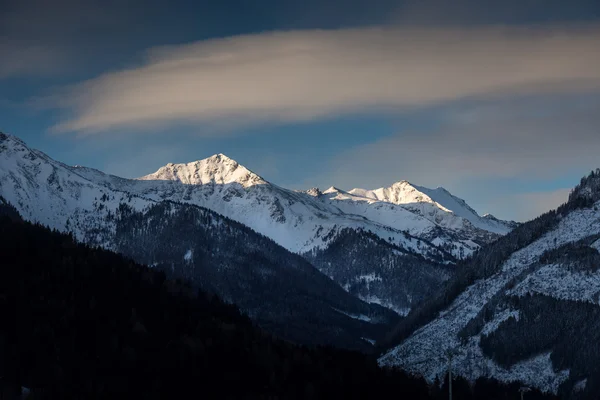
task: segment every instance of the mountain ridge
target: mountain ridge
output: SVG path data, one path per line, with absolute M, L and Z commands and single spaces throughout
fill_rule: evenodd
M 362 337 L 374 340 L 385 330 L 384 326 L 397 318 L 394 312 L 377 305 L 368 304 L 346 292 L 299 255 L 291 253 L 267 237 L 238 222 L 199 206 L 162 200 L 158 202 L 129 192 L 110 189 L 105 183 L 127 185 L 129 180 L 108 176 L 96 170 L 79 167 L 69 167 L 27 147 L 24 143 L 2 135 L 0 139 L 0 195 L 26 219 L 72 235 L 79 242 L 115 251 L 164 271 L 176 278 L 183 277 L 220 295 L 254 316 L 259 323 L 285 338 L 311 344 L 337 344 L 345 347 L 369 351 L 373 346 Z M 369 321 L 358 320 L 350 315 L 366 315 Z M 272 293 L 280 293 L 278 302 L 268 296 Z M 209 261 L 220 268 L 205 268 Z M 87 180 L 91 176 L 97 178 L 99 173 L 102 180 Z M 264 286 L 276 288 L 266 292 Z M 294 322 L 286 323 L 291 317 Z
M 165 201 L 201 206 L 240 223 L 269 238 L 292 253 L 300 254 L 316 263 L 323 272 L 332 268 L 314 260 L 314 254 L 319 254 L 346 271 L 346 275 L 330 274 L 340 286 L 348 288 L 362 276 L 371 273 L 359 267 L 361 263 L 373 265 L 373 259 L 356 259 L 348 269 L 340 259 L 335 260 L 327 249 L 336 241 L 355 240 L 364 244 L 367 237 L 360 239 L 346 229 L 356 230 L 362 236 L 372 233 L 393 246 L 374 245 L 378 250 L 371 249 L 381 265 L 393 269 L 393 279 L 399 279 L 422 262 L 408 254 L 419 255 L 427 261 L 421 277 L 427 280 L 436 263 L 451 265 L 483 245 L 496 239 L 501 235 L 475 227 L 465 219 L 423 202 L 423 207 L 434 207 L 433 216 L 400 205 L 361 197 L 348 201 L 342 196 L 353 196 L 334 187 L 327 191 L 292 191 L 273 184 L 223 154 L 216 154 L 206 159 L 182 164 L 170 163 L 139 179 L 128 179 L 106 174 L 98 170 L 79 166 L 70 167 L 44 156 L 45 164 L 35 160 L 38 153 L 28 148 L 24 142 L 4 136 L 0 160 L 8 174 L 0 175 L 0 183 L 11 203 L 17 205 L 26 218 L 65 231 L 72 230 L 79 240 L 107 246 L 113 228 L 98 234 L 92 227 L 105 225 L 106 218 L 115 213 L 120 203 L 131 204 L 138 210 Z M 435 283 L 408 288 L 407 296 L 395 296 L 389 285 L 370 285 L 368 294 L 361 289 L 361 298 L 374 299 L 402 313 L 429 295 Z M 438 274 L 438 285 L 448 278 L 448 274 Z M 392 256 L 396 248 L 407 257 Z M 32 155 L 27 158 L 21 157 L 26 153 Z M 31 196 L 39 192 L 37 199 Z M 340 234 L 350 236 L 341 239 Z
M 462 217 L 479 228 L 493 233 L 504 234 L 511 230 L 514 226 L 513 221 L 501 221 L 495 218 L 493 220 L 496 224 L 490 224 L 488 219 L 478 215 L 463 199 L 458 198 L 442 187 L 431 189 L 415 185 L 405 180 L 400 180 L 389 187 L 370 190 L 355 188 L 349 191 L 345 191 L 333 186 L 323 191 L 318 188 L 296 191 L 316 197 L 322 194 L 356 195 L 358 201 L 366 199 L 405 206 L 411 211 L 417 211 L 415 205 L 410 206 L 411 203 L 429 203 L 438 208 L 442 211 Z M 245 188 L 259 184 L 265 184 L 277 186 L 258 175 L 221 152 L 207 158 L 180 164 L 169 163 L 159 169 L 154 173 L 137 178 L 139 180 L 167 180 L 178 181 L 183 184 L 200 184 L 215 183 L 224 184 L 239 183 Z M 401 196 L 409 192 L 413 197 Z M 449 202 L 454 202 L 453 207 L 447 207 Z M 445 201 L 439 201 L 442 195 L 446 197 Z M 420 209 L 419 214 L 427 214 Z M 228 174 L 223 176 L 224 169 Z M 212 167 L 212 171 L 205 171 Z

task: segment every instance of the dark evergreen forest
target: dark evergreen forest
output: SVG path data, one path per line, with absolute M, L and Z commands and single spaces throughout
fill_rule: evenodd
M 371 233 L 366 231 L 347 228 L 341 230 L 327 248 L 314 250 L 304 256 L 326 275 L 341 283 L 352 294 L 361 298 L 376 298 L 388 300 L 396 309 L 409 309 L 436 292 L 452 274 L 454 267 L 448 267 L 441 263 L 444 259 L 439 259 L 439 263 L 428 261 L 421 255 L 409 252 L 391 244 Z M 378 278 L 368 281 L 362 278 L 373 274 Z
M 319 271 L 303 257 L 289 252 L 268 238 L 239 223 L 197 206 L 168 202 L 161 202 L 139 213 L 122 203 L 115 217 L 114 250 L 139 262 L 164 271 L 171 278 L 184 278 L 203 291 L 216 294 L 225 301 L 236 305 L 267 331 L 291 341 L 308 345 L 330 345 L 371 353 L 374 347 L 363 338 L 378 340 L 399 320 L 398 315 L 387 308 L 361 301 Z M 350 317 L 346 314 L 368 316 L 369 322 Z M 187 251 L 190 257 L 184 257 Z

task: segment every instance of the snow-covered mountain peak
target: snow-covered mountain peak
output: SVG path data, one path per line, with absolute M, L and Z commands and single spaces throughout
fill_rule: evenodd
M 28 148 L 26 144 L 18 137 L 0 132 L 0 152 L 2 151 L 17 152 L 21 153 L 21 157 L 26 156 L 24 157 L 34 158 L 38 155 L 45 156 L 45 154 L 39 151 Z
M 323 194 L 319 188 L 315 187 L 309 189 L 304 192 L 305 193 L 311 196 L 316 197 L 317 197 Z
M 502 221 L 496 217 L 492 214 L 488 213 L 486 213 L 482 215 L 482 218 L 492 221 Z
M 203 160 L 179 164 L 169 163 L 152 174 L 133 180 L 106 174 L 92 168 L 66 166 L 35 150 L 29 148 L 18 139 L 3 135 L 0 141 L 0 171 L 13 171 L 18 164 L 24 166 L 17 175 L 39 184 L 39 161 L 49 165 L 48 182 L 57 181 L 51 170 L 60 171 L 61 189 L 76 181 L 77 185 L 98 186 L 99 191 L 108 190 L 118 192 L 115 198 L 121 198 L 123 193 L 154 202 L 166 200 L 193 204 L 205 207 L 251 227 L 258 232 L 271 238 L 290 251 L 302 253 L 326 247 L 336 232 L 345 227 L 373 232 L 383 239 L 401 247 L 426 254 L 436 254 L 444 250 L 459 258 L 464 257 L 481 245 L 510 230 L 502 221 L 490 221 L 479 216 L 461 201 L 442 189 L 431 190 L 413 185 L 406 181 L 400 181 L 390 187 L 371 191 L 357 189 L 349 192 L 333 186 L 324 191 L 314 188 L 307 191 L 292 191 L 270 183 L 224 154 L 216 154 Z M 417 242 L 407 239 L 406 234 L 429 242 L 428 246 L 416 248 Z M 104 192 L 90 198 L 103 198 Z M 456 202 L 447 206 L 447 198 Z M 461 214 L 457 211 L 463 204 Z
M 222 153 L 218 153 L 209 157 L 204 160 L 200 160 L 196 162 L 203 161 L 209 161 L 217 163 L 221 163 L 238 164 L 235 160 L 229 157 Z
M 63 164 L 50 158 L 50 157 L 41 151 L 29 148 L 24 141 L 17 137 L 9 134 L 0 133 L 0 153 L 4 153 L 5 157 L 0 160 L 0 163 L 5 163 L 4 167 L 8 169 L 9 168 L 17 165 L 21 166 L 31 164 L 32 161 L 37 160 L 42 160 L 46 163 L 57 166 L 65 166 Z
M 490 232 L 498 234 L 504 234 L 514 228 L 513 224 L 495 219 L 483 218 L 463 200 L 453 195 L 443 187 L 432 189 L 415 185 L 405 180 L 401 180 L 388 187 L 383 187 L 373 190 L 368 190 L 357 188 L 350 190 L 349 194 L 362 198 L 399 205 L 411 211 L 419 214 L 443 226 L 456 230 L 470 229 L 472 226 Z
M 402 189 L 407 190 L 416 190 L 414 185 L 408 181 L 406 180 L 401 180 L 392 184 L 391 187 L 394 188 Z
M 375 200 L 401 205 L 405 205 L 415 203 L 428 203 L 433 204 L 444 211 L 448 212 L 452 212 L 452 210 L 438 203 L 430 196 L 428 192 L 435 193 L 445 191 L 443 192 L 450 194 L 442 188 L 434 189 L 427 189 L 412 184 L 404 179 L 393 184 L 389 187 L 383 187 L 373 190 L 368 190 L 357 188 L 350 190 L 349 193 L 358 196 L 360 196 Z
M 10 140 L 10 141 L 18 143 L 22 145 L 26 145 L 25 144 L 22 140 L 15 136 L 8 134 L 4 133 L 0 131 L 0 142 L 2 142 Z
M 334 186 L 323 192 L 316 188 L 303 192 L 289 190 L 270 183 L 225 155 L 217 154 L 203 160 L 180 164 L 167 164 L 154 173 L 134 180 L 106 174 L 92 168 L 68 166 L 52 159 L 39 151 L 29 148 L 18 139 L 3 135 L 0 139 L 0 195 L 16 206 L 24 218 L 61 230 L 73 232 L 77 238 L 101 245 L 110 245 L 112 233 L 116 227 L 118 212 L 123 204 L 140 211 L 151 205 L 165 201 L 204 207 L 249 227 L 292 252 L 312 257 L 333 247 L 329 254 L 335 254 L 335 244 L 351 239 L 367 246 L 382 247 L 381 261 L 370 260 L 374 269 L 358 270 L 339 277 L 341 284 L 358 284 L 355 278 L 366 283 L 363 293 L 365 299 L 403 310 L 413 302 L 408 297 L 391 294 L 388 283 L 378 286 L 374 282 L 386 281 L 386 277 L 371 275 L 383 265 L 400 271 L 407 265 L 414 267 L 414 254 L 422 255 L 427 263 L 452 263 L 456 259 L 466 256 L 483 244 L 494 239 L 499 235 L 476 227 L 429 202 L 398 205 L 378 200 L 376 195 L 364 196 L 351 194 Z M 405 182 L 399 182 L 390 192 L 417 191 L 440 203 L 439 199 Z M 345 261 L 336 256 L 327 264 L 327 268 L 344 268 Z M 413 289 L 405 287 L 412 299 Z
M 162 167 L 154 173 L 138 178 L 140 180 L 155 180 L 178 181 L 184 184 L 196 185 L 215 184 L 225 184 L 238 183 L 245 187 L 261 184 L 266 184 L 267 182 L 259 176 L 237 162 L 223 154 L 219 153 L 205 159 L 188 163 L 176 164 L 170 163 Z
M 392 198 L 394 203 L 398 204 L 419 203 L 429 203 L 436 204 L 445 211 L 452 212 L 452 210 L 443 206 L 435 201 L 429 194 L 441 192 L 441 188 L 435 189 L 428 189 L 414 185 L 407 181 L 403 180 L 395 183 L 389 188 L 378 189 Z
M 323 192 L 323 194 L 331 194 L 338 193 L 342 192 L 342 191 L 334 186 L 332 186 Z

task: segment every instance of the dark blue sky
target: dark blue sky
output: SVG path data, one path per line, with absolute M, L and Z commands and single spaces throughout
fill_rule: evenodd
M 0 130 L 19 136 L 29 144 L 66 163 L 87 165 L 130 178 L 150 173 L 168 162 L 187 162 L 223 152 L 277 184 L 294 188 L 325 186 L 377 188 L 405 178 L 423 186 L 444 186 L 470 203 L 481 213 L 490 212 L 504 218 L 526 219 L 556 205 L 585 172 L 600 165 L 596 152 L 600 143 L 600 74 L 593 70 L 600 60 L 600 3 L 596 0 L 449 1 L 443 0 L 385 1 L 151 1 L 0 0 Z

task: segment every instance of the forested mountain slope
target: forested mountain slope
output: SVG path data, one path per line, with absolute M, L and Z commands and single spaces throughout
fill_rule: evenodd
M 454 266 L 432 262 L 416 252 L 408 252 L 389 243 L 371 233 L 359 230 L 345 229 L 337 234 L 326 249 L 319 249 L 305 255 L 317 268 L 340 284 L 352 294 L 368 302 L 380 304 L 390 308 L 402 315 L 406 314 L 414 304 L 418 304 L 437 290 L 454 272 Z
M 367 351 L 371 349 L 370 341 L 377 340 L 398 318 L 395 313 L 376 304 L 365 303 L 344 290 L 320 272 L 302 257 L 292 254 L 269 239 L 236 222 L 199 207 L 169 202 L 162 202 L 142 211 L 136 211 L 122 204 L 115 216 L 114 249 L 122 254 L 166 272 L 171 276 L 187 279 L 195 285 L 236 304 L 255 321 L 268 330 L 284 338 L 306 344 L 326 344 Z
M 505 381 L 520 380 L 538 388 L 558 393 L 565 398 L 598 398 L 600 394 L 600 357 L 598 316 L 600 312 L 600 259 L 598 240 L 600 236 L 600 170 L 596 170 L 582 180 L 572 192 L 566 204 L 523 225 L 477 253 L 460 267 L 457 274 L 440 293 L 411 312 L 396 328 L 381 345 L 389 348 L 380 359 L 381 365 L 397 365 L 422 374 L 431 380 L 445 372 L 439 363 L 450 348 L 459 352 L 454 359 L 456 372 L 470 380 L 482 376 L 492 376 Z

